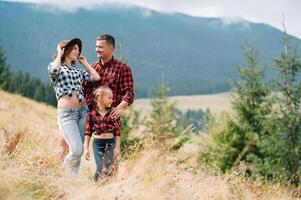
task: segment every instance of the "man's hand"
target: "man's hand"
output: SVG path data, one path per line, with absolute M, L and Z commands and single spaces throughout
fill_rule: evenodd
M 117 120 L 119 117 L 120 119 L 120 117 L 124 110 L 124 108 L 120 107 L 115 107 L 117 108 L 113 108 L 111 113 L 111 117 L 113 120 Z

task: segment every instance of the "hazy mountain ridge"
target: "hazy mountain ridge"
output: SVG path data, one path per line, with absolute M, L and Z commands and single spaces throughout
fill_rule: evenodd
M 137 89 L 137 96 L 143 97 L 148 95 L 163 73 L 170 86 L 172 95 L 183 95 L 220 92 L 228 90 L 229 79 L 234 76 L 235 66 L 244 63 L 243 48 L 248 39 L 255 40 L 263 63 L 271 64 L 271 58 L 277 56 L 281 51 L 281 32 L 273 27 L 263 24 L 256 24 L 245 21 L 229 24 L 222 19 L 193 17 L 182 14 L 167 14 L 137 7 L 124 7 L 110 4 L 90 10 L 84 9 L 79 9 L 73 12 L 58 10 L 53 7 L 44 7 L 33 4 L 14 3 L 0 2 L 0 11 L 1 15 L 0 22 L 0 39 L 7 56 L 7 61 L 13 70 L 23 70 L 31 73 L 45 80 L 49 80 L 46 68 L 56 47 L 57 41 L 74 37 L 80 37 L 84 43 L 83 52 L 91 63 L 95 58 L 95 38 L 101 33 L 110 33 L 117 37 L 117 58 L 121 53 L 127 58 L 127 62 L 132 68 Z M 293 38 L 292 44 L 300 48 L 301 42 L 298 38 Z M 120 43 L 123 46 L 120 51 Z

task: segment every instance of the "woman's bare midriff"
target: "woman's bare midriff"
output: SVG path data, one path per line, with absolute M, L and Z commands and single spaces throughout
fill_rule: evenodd
M 72 97 L 70 97 L 66 95 L 63 96 L 59 98 L 57 106 L 59 108 L 78 108 L 82 106 L 86 105 L 86 102 L 84 98 L 81 102 L 79 102 L 76 91 L 73 91 L 72 93 Z
M 114 134 L 112 133 L 103 133 L 99 135 L 95 135 L 94 133 L 94 138 L 101 139 L 110 139 L 114 138 Z

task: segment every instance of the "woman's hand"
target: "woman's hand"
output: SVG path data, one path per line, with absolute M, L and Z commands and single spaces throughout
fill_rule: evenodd
M 87 72 L 90 73 L 94 81 L 96 81 L 100 80 L 100 76 L 99 75 L 95 70 L 95 69 L 92 68 L 88 62 L 85 56 L 80 55 L 78 58 L 79 61 L 84 67 Z
M 89 65 L 89 64 L 85 56 L 81 55 L 78 57 L 79 62 L 85 67 L 88 65 Z
M 61 56 L 59 57 L 63 56 L 64 52 L 64 47 L 62 43 L 58 43 L 57 46 L 57 50 L 58 56 Z
M 61 60 L 64 53 L 64 45 L 62 43 L 58 43 L 57 46 L 57 55 L 54 60 L 53 63 L 53 64 L 55 67 L 55 68 L 59 69 L 61 65 Z
M 85 149 L 84 154 L 86 160 L 90 160 L 90 154 L 89 149 Z

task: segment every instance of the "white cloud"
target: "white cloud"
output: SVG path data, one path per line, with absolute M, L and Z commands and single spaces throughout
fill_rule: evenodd
M 232 19 L 244 19 L 252 22 L 269 24 L 281 30 L 282 28 L 282 16 L 284 13 L 287 32 L 301 38 L 301 27 L 298 22 L 301 18 L 301 1 L 297 0 L 243 0 L 245 1 L 237 0 L 184 0 L 142 0 L 75 0 L 24 0 L 21 2 L 49 3 L 69 11 L 73 11 L 80 7 L 88 9 L 92 9 L 96 6 L 99 7 L 103 6 L 105 2 L 110 3 L 117 4 L 123 7 L 126 5 L 130 4 L 148 8 L 163 12 L 180 12 L 195 16 L 210 17 L 217 17 L 224 18 L 225 23 L 237 22 Z M 151 15 L 151 11 L 146 11 L 141 14 L 146 17 Z
M 142 9 L 141 12 L 142 16 L 146 18 L 151 16 L 152 15 L 152 11 L 148 9 Z

